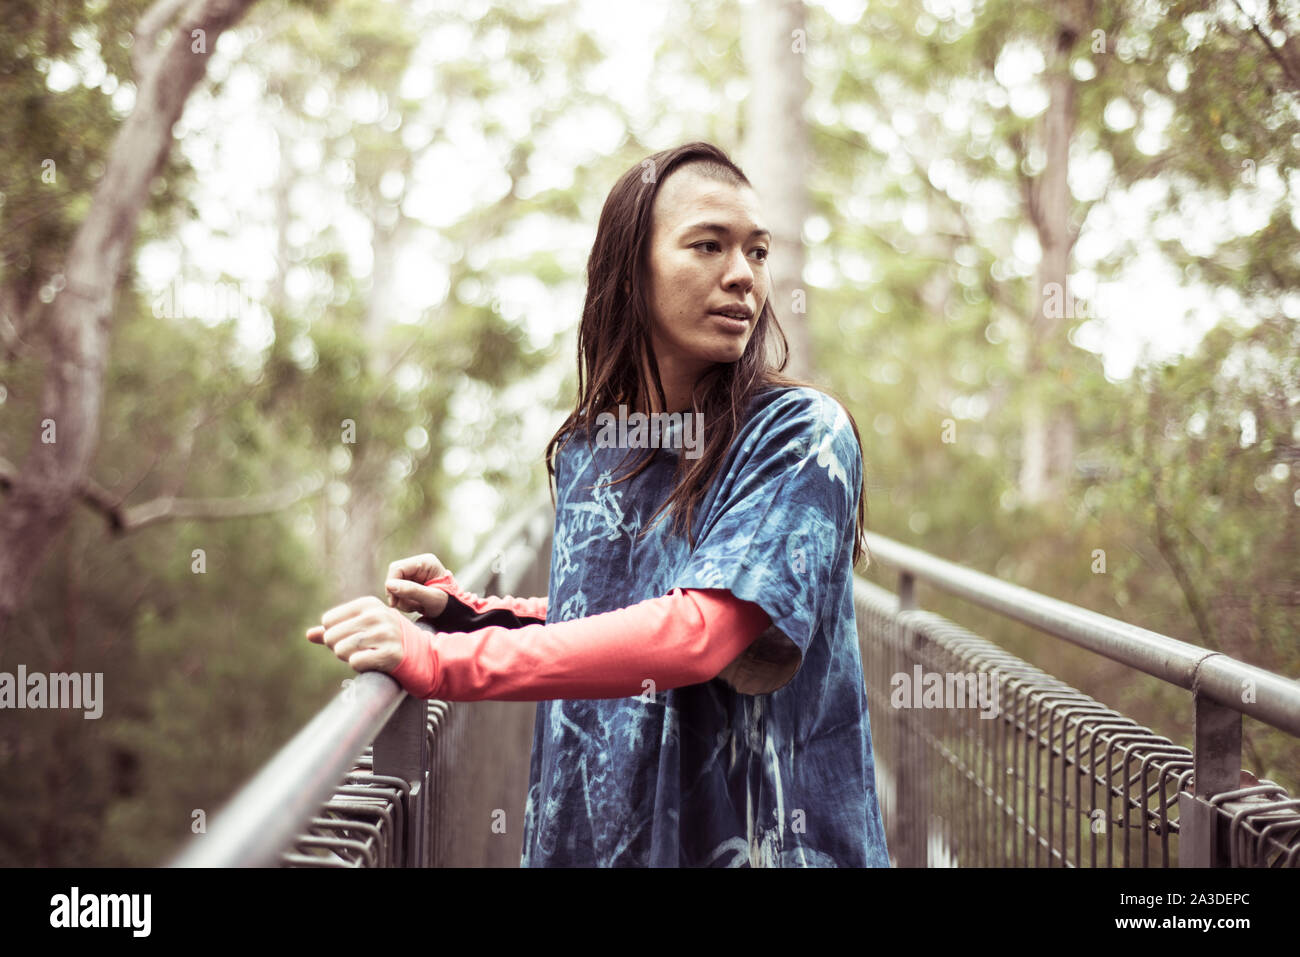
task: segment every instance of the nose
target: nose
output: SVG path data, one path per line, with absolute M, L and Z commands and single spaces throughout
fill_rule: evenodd
M 752 265 L 747 259 L 742 248 L 735 247 L 726 262 L 726 266 L 723 278 L 723 286 L 728 289 L 737 289 L 747 292 L 753 288 L 755 283 L 755 277 Z

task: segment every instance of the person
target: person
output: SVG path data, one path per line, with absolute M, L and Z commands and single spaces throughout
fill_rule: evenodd
M 844 406 L 823 391 L 783 374 L 789 353 L 769 295 L 770 232 L 762 224 L 756 193 L 742 171 L 718 147 L 698 141 L 654 154 L 624 173 L 606 199 L 588 265 L 588 290 L 578 331 L 578 402 L 545 449 L 556 512 L 547 597 L 480 596 L 464 591 L 434 555 L 414 556 L 389 567 L 389 606 L 369 596 L 332 608 L 308 634 L 358 670 L 387 670 L 410 694 L 452 701 L 537 700 L 521 866 L 888 866 L 853 600 L 853 569 L 864 554 L 863 454 L 857 424 Z M 431 618 L 439 634 L 423 632 L 402 611 Z

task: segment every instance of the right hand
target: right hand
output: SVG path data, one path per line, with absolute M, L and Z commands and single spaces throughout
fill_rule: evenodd
M 389 566 L 385 587 L 388 597 L 389 605 L 405 612 L 417 612 L 426 617 L 437 617 L 446 607 L 449 597 L 443 589 L 424 585 L 424 582 L 449 574 L 446 569 L 436 556 L 429 552 L 394 562 Z

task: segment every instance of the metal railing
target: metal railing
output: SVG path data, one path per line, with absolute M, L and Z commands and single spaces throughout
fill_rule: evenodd
M 452 703 L 411 698 L 388 674 L 370 672 L 359 674 L 214 817 L 206 833 L 195 835 L 169 865 L 183 867 L 283 866 L 290 867 L 469 866 L 518 866 L 522 844 L 522 818 L 535 705 L 521 702 Z M 501 524 L 474 560 L 455 572 L 459 585 L 480 594 L 546 594 L 553 515 L 548 493 Z M 433 632 L 423 618 L 416 624 Z
M 891 851 L 897 866 L 1070 866 L 1295 866 L 1300 863 L 1300 803 L 1270 781 L 1241 786 L 1241 721 L 1244 714 L 1300 736 L 1300 684 L 1213 652 L 1023 589 L 869 533 L 872 556 L 899 572 L 899 595 L 855 577 L 855 605 L 870 711 L 878 788 Z M 174 861 L 173 866 L 518 866 L 535 705 L 524 702 L 452 703 L 411 699 L 384 673 L 361 674 L 255 776 Z M 1188 750 L 940 616 L 914 607 L 917 579 L 1193 693 L 1195 750 Z M 484 594 L 546 594 L 553 515 L 548 497 L 524 508 L 500 528 L 477 558 L 456 575 L 463 587 Z M 937 707 L 893 706 L 900 674 L 923 684 L 927 675 L 945 676 Z M 942 695 L 964 693 L 975 692 L 975 707 L 946 705 Z
M 872 555 L 899 573 L 898 596 L 860 578 L 855 583 L 855 605 L 869 699 L 881 801 L 889 845 L 898 866 L 1171 866 L 1297 866 L 1300 862 L 1300 803 L 1271 781 L 1255 781 L 1241 770 L 1241 721 L 1246 714 L 1295 736 L 1300 735 L 1300 684 L 1223 655 L 1014 586 L 874 534 L 867 535 Z M 915 607 L 916 579 L 1191 692 L 1194 700 L 1194 749 L 1187 750 L 948 620 Z

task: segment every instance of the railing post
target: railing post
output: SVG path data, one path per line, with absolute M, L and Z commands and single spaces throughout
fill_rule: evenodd
M 428 867 L 428 849 L 425 831 L 427 824 L 426 803 L 429 799 L 429 753 L 426 729 L 428 701 L 406 695 L 396 711 L 375 739 L 373 747 L 373 768 L 375 774 L 396 777 L 406 781 L 410 788 L 408 801 L 403 867 Z
M 1228 867 L 1232 863 L 1229 844 L 1229 823 L 1210 799 L 1218 794 L 1238 789 L 1240 784 L 1242 729 L 1242 714 L 1233 708 L 1220 704 L 1199 693 L 1194 693 L 1194 717 L 1193 794 L 1184 791 L 1179 793 L 1179 867 Z
M 898 867 L 926 867 L 928 863 L 928 814 L 924 806 L 926 783 L 926 757 L 919 725 L 923 717 L 905 708 L 897 723 L 898 733 L 895 738 L 894 762 L 897 785 L 897 814 L 904 824 L 900 831 L 902 837 L 897 845 L 895 859 Z M 918 656 L 919 634 L 901 623 L 902 632 L 898 646 L 903 652 L 902 666 L 909 670 Z M 899 573 L 898 608 L 900 612 L 916 609 L 914 578 L 912 574 L 904 570 Z
M 903 570 L 899 574 L 898 596 L 899 602 L 898 607 L 899 611 L 913 610 L 917 608 L 915 597 L 915 578 L 910 572 Z

